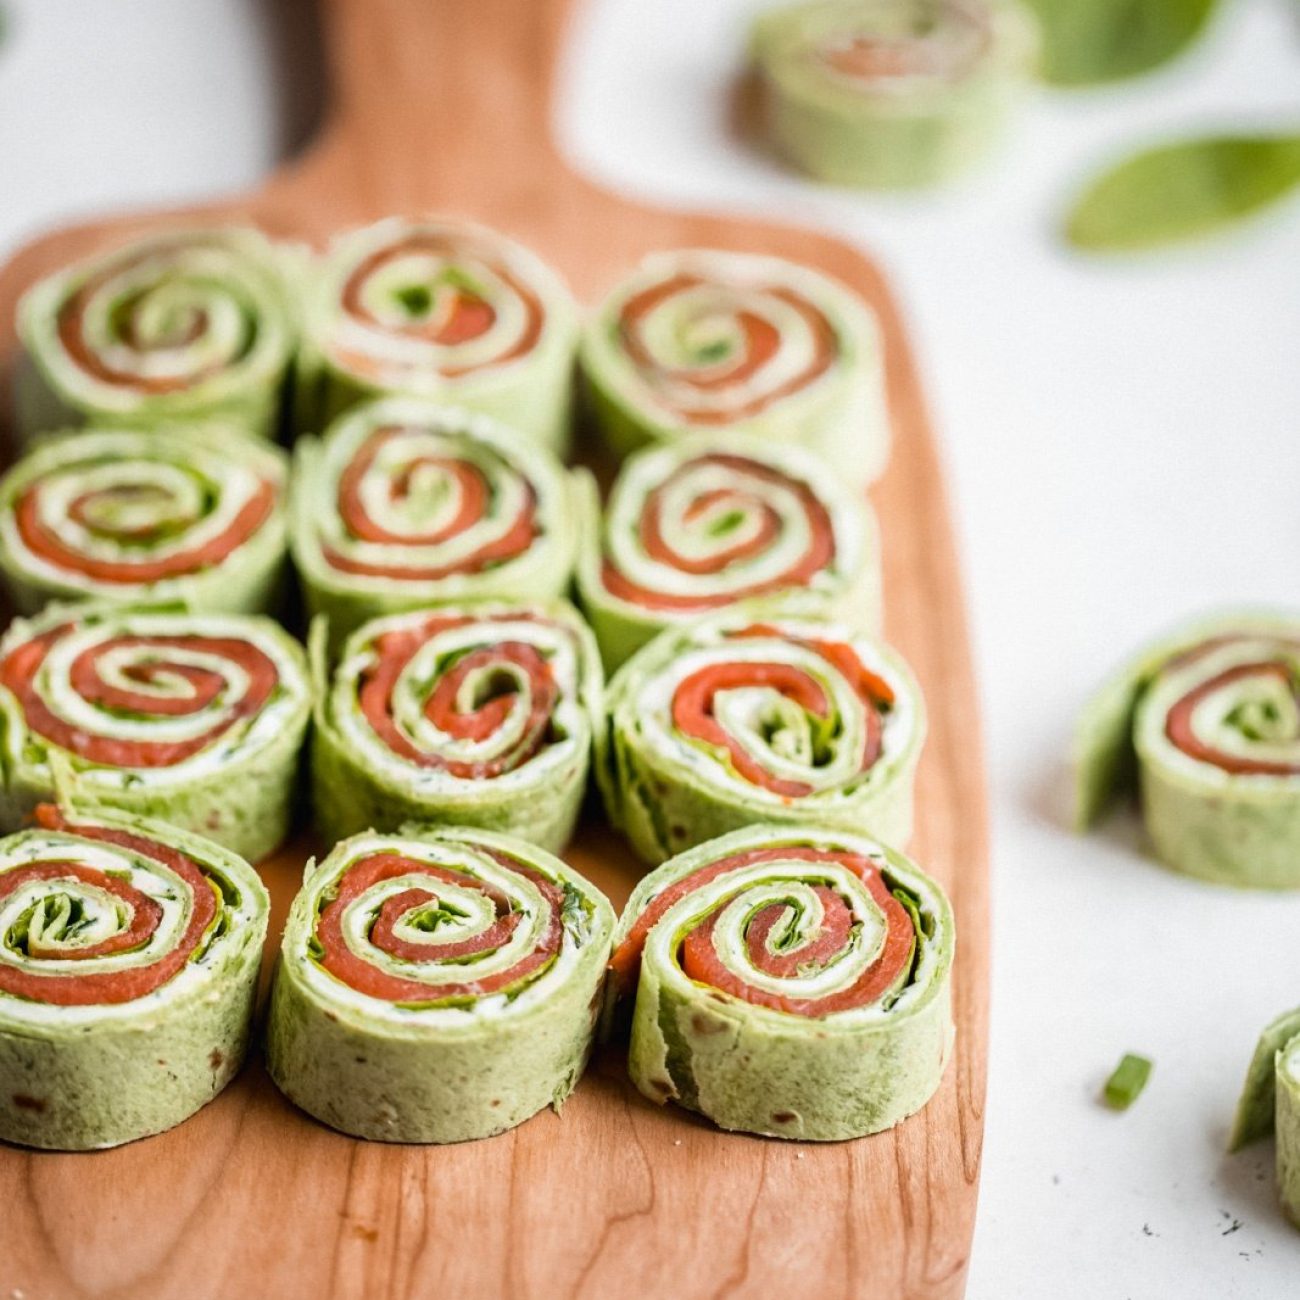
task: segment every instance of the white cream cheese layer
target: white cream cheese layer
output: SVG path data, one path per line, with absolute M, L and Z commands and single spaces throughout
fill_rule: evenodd
M 164 401 L 184 392 L 200 392 L 215 403 L 260 384 L 276 382 L 293 346 L 286 308 L 286 290 L 273 246 L 251 228 L 186 231 L 141 240 L 104 257 L 77 264 L 36 284 L 18 306 L 23 343 L 74 402 L 106 411 L 130 413 L 151 395 L 140 383 L 170 382 L 172 391 L 161 394 Z M 65 304 L 80 296 L 79 340 L 105 370 L 120 378 L 115 382 L 86 368 L 63 344 L 59 323 Z M 129 316 L 131 341 L 124 339 L 122 317 Z
M 671 713 L 677 690 L 688 677 L 714 664 L 778 662 L 802 670 L 822 687 L 828 701 L 828 716 L 835 720 L 834 732 L 815 744 L 812 721 L 804 709 L 773 687 L 758 685 L 720 691 L 713 698 L 713 717 L 775 778 L 807 784 L 812 792 L 803 799 L 833 798 L 849 789 L 859 789 L 878 772 L 887 772 L 912 749 L 917 737 L 917 688 L 900 664 L 875 643 L 842 627 L 814 622 L 758 620 L 774 628 L 775 636 L 727 637 L 727 633 L 745 625 L 743 618 L 699 628 L 693 645 L 643 677 L 636 689 L 628 715 L 636 719 L 645 745 L 662 758 L 755 800 L 781 806 L 789 798 L 743 778 L 721 753 L 678 732 Z M 805 640 L 840 641 L 850 646 L 866 668 L 884 680 L 894 692 L 894 704 L 884 713 L 880 757 L 865 773 L 860 766 L 867 732 L 861 699 L 850 683 Z
M 741 417 L 740 412 L 758 402 L 768 411 L 821 399 L 827 391 L 843 386 L 876 336 L 874 322 L 851 294 L 826 276 L 782 259 L 700 249 L 653 255 L 601 307 L 599 351 L 615 385 L 636 402 L 659 407 L 667 423 L 680 423 L 679 409 L 707 412 L 709 428 Z M 662 298 L 632 327 L 647 362 L 629 355 L 618 324 L 626 304 L 642 293 L 681 279 L 683 284 Z M 778 346 L 749 371 L 729 380 L 726 376 L 749 346 L 746 323 L 754 320 L 777 336 Z M 834 351 L 829 366 L 804 381 L 800 377 L 813 371 L 824 343 Z M 812 317 L 821 317 L 831 337 L 828 344 Z
M 1230 670 L 1249 665 L 1263 665 L 1263 669 L 1221 684 L 1201 697 L 1190 713 L 1191 734 L 1203 746 L 1241 760 L 1300 767 L 1300 705 L 1293 686 L 1300 674 L 1300 644 L 1290 639 L 1247 635 L 1165 667 L 1139 703 L 1135 724 L 1135 741 L 1140 752 L 1157 759 L 1162 765 L 1206 785 L 1272 789 L 1286 783 L 1300 787 L 1300 775 L 1232 772 L 1184 751 L 1170 740 L 1165 728 L 1170 711 L 1188 694 Z M 1279 664 L 1289 671 L 1290 681 L 1266 666 Z
M 416 763 L 395 752 L 371 726 L 358 704 L 359 683 L 379 662 L 377 643 L 386 633 L 419 626 L 440 613 L 428 610 L 375 620 L 349 640 L 329 693 L 332 723 L 367 767 L 424 794 L 481 792 L 486 782 L 497 792 L 540 783 L 566 767 L 590 744 L 590 726 L 584 701 L 580 649 L 571 629 L 538 617 L 489 617 L 493 607 L 484 607 L 484 618 L 439 630 L 422 643 L 393 685 L 392 719 L 400 732 L 418 751 L 451 763 L 486 763 L 518 742 L 528 725 L 533 704 L 529 680 L 521 670 L 510 674 L 515 689 L 507 718 L 491 735 L 479 740 L 450 736 L 425 715 L 425 704 L 445 662 L 475 650 L 514 640 L 535 648 L 545 660 L 559 690 L 550 722 L 551 738 L 537 753 L 513 769 L 492 777 L 468 778 L 454 775 L 441 767 Z M 458 706 L 464 713 L 473 709 L 476 691 L 498 683 L 480 681 L 472 673 L 460 687 Z M 497 677 L 511 666 L 493 662 L 477 676 Z M 464 609 L 447 609 L 448 618 L 465 617 Z
M 858 574 L 865 542 L 863 513 L 817 457 L 798 448 L 763 447 L 751 440 L 732 436 L 679 446 L 666 446 L 628 459 L 617 481 L 608 506 L 602 535 L 605 554 L 615 569 L 635 585 L 667 596 L 718 601 L 780 580 L 806 555 L 814 539 L 801 486 L 825 508 L 831 526 L 833 555 L 829 564 L 814 574 L 809 589 L 834 592 L 846 576 Z M 687 566 L 650 556 L 645 549 L 642 520 L 648 498 L 658 495 L 660 533 Z M 720 554 L 759 543 L 768 527 L 768 513 L 776 522 L 769 540 L 748 554 L 708 573 L 690 570 Z M 718 455 L 747 459 L 754 469 L 709 459 Z
M 331 247 L 320 279 L 315 311 L 316 346 L 339 370 L 355 373 L 375 388 L 393 387 L 428 395 L 497 380 L 526 366 L 539 350 L 550 347 L 553 334 L 571 329 L 568 291 L 555 273 L 527 249 L 482 226 L 465 223 L 413 222 L 394 217 L 339 237 Z M 463 340 L 438 342 L 439 322 L 453 313 L 460 290 L 469 290 L 492 313 L 488 327 Z M 345 287 L 371 259 L 381 259 L 357 289 L 364 316 L 348 311 L 343 301 Z M 534 310 L 541 313 L 540 330 L 531 335 Z M 536 299 L 536 308 L 521 296 L 520 286 Z
M 114 844 L 61 831 L 33 830 L 0 841 L 0 876 L 37 863 L 74 864 L 117 877 L 152 900 L 161 909 L 160 923 L 144 945 L 126 952 L 96 957 L 74 957 L 75 950 L 103 941 L 130 929 L 133 911 L 124 900 L 70 874 L 25 882 L 0 901 L 0 963 L 36 975 L 100 975 L 153 965 L 176 947 L 190 921 L 194 901 L 188 884 L 162 861 Z M 171 979 L 145 996 L 121 1003 L 68 1006 L 45 1003 L 0 992 L 0 1012 L 7 1021 L 39 1027 L 89 1025 L 124 1019 L 147 1025 L 147 1014 L 213 986 L 212 997 L 222 996 L 217 984 L 226 959 L 243 951 L 246 935 L 261 915 L 255 896 L 227 871 L 195 859 L 197 866 L 211 870 L 227 884 L 217 891 L 217 916 L 223 920 L 200 943 L 202 958 L 189 960 Z M 44 933 L 45 946 L 66 950 L 69 956 L 32 958 L 15 942 L 20 920 L 27 918 L 29 935 L 66 928 L 73 906 L 86 918 L 68 938 L 56 939 Z
M 69 754 L 67 760 L 76 764 L 80 780 L 109 789 L 167 788 L 218 773 L 229 763 L 275 743 L 291 720 L 301 713 L 310 691 L 298 645 L 268 621 L 232 616 L 98 611 L 92 620 L 79 620 L 75 606 L 51 611 L 31 623 L 15 623 L 0 649 L 0 658 L 31 637 L 66 620 L 74 626 L 52 646 L 39 667 L 33 685 L 48 709 L 68 725 L 91 735 L 146 742 L 183 741 L 215 731 L 213 741 L 189 757 L 171 765 L 147 768 L 89 765 Z M 207 671 L 223 679 L 222 689 L 206 706 L 186 715 L 133 718 L 100 706 L 81 695 L 73 685 L 73 667 L 79 657 L 120 636 L 132 642 L 108 652 L 98 660 L 108 681 L 134 693 L 164 701 L 192 699 L 194 687 L 185 677 L 156 668 L 157 658 Z M 277 685 L 262 708 L 249 718 L 237 718 L 233 710 L 249 688 L 246 669 L 211 648 L 184 646 L 183 639 L 231 638 L 247 642 L 268 657 L 277 669 Z M 39 771 L 47 769 L 46 753 L 67 753 L 32 731 L 30 741 L 41 750 L 41 758 L 26 757 Z M 150 648 L 149 640 L 180 638 L 182 643 Z M 149 677 L 130 676 L 132 668 L 149 667 Z
M 505 866 L 485 848 L 500 841 L 500 837 L 422 839 L 413 837 L 370 834 L 349 839 L 346 857 L 308 873 L 293 930 L 297 937 L 313 933 L 322 901 L 355 863 L 378 853 L 392 853 L 415 862 L 440 866 L 469 876 L 498 893 L 522 919 L 505 944 L 471 963 L 408 962 L 374 948 L 367 936 L 383 900 L 413 888 L 431 890 L 466 914 L 431 932 L 408 928 L 405 938 L 442 943 L 482 933 L 496 918 L 479 891 L 421 875 L 417 869 L 365 890 L 347 909 L 343 932 L 349 949 L 358 957 L 391 976 L 427 984 L 431 1001 L 439 997 L 442 986 L 471 981 L 511 968 L 532 951 L 552 922 L 551 904 L 533 880 Z M 581 909 L 565 909 L 560 951 L 547 968 L 515 994 L 504 992 L 477 997 L 471 1004 L 423 1007 L 398 1004 L 360 992 L 329 973 L 304 950 L 290 953 L 308 987 L 322 1000 L 394 1025 L 444 1029 L 469 1028 L 486 1020 L 523 1017 L 567 982 L 589 937 L 588 921 Z M 527 864 L 563 889 L 566 882 L 534 863 Z

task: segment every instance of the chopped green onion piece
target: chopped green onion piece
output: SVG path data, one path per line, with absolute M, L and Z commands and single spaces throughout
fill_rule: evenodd
M 1125 1110 L 1136 1100 L 1146 1086 L 1154 1064 L 1147 1058 L 1132 1054 L 1125 1054 L 1106 1082 L 1103 1093 L 1105 1102 L 1112 1109 Z

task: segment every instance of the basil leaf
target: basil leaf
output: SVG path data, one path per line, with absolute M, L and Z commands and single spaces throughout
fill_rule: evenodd
M 1039 17 L 1043 40 L 1042 69 L 1045 80 L 1060 86 L 1083 86 L 1115 81 L 1147 72 L 1181 53 L 1202 32 L 1218 0 L 1028 0 Z
M 1154 147 L 1135 154 L 1094 179 L 1069 212 L 1064 232 L 1070 242 L 1081 248 L 1096 251 L 1139 250 L 1190 239 L 1217 231 L 1282 198 L 1300 182 L 1300 134 L 1208 137 Z

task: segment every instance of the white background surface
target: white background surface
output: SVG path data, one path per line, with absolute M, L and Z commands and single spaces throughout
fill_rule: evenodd
M 591 0 L 572 46 L 558 129 L 570 156 L 596 177 L 647 197 L 757 211 L 827 225 L 865 245 L 885 263 L 905 304 L 943 441 L 958 514 L 983 698 L 994 812 L 994 1019 L 984 1178 L 970 1289 L 971 1300 L 1280 1297 L 1300 1294 L 1300 1236 L 1283 1227 L 1272 1200 L 1270 1147 L 1222 1157 L 1224 1130 L 1257 1028 L 1276 1011 L 1300 1003 L 1300 898 L 1239 896 L 1177 879 L 1142 859 L 1131 826 L 1079 841 L 1052 824 L 1048 788 L 1076 706 L 1100 671 L 1151 632 L 1189 610 L 1248 599 L 1300 604 L 1300 211 L 1294 206 L 1238 238 L 1193 252 L 1113 265 L 1067 254 L 1052 233 L 1063 198 L 1091 163 L 1136 138 L 1194 124 L 1300 118 L 1300 30 L 1285 0 L 1237 0 L 1191 59 L 1123 90 L 1038 96 L 991 167 L 957 190 L 927 200 L 865 197 L 816 190 L 741 152 L 724 131 L 724 89 L 737 57 L 746 0 Z M 266 10 L 251 0 L 8 0 L 9 37 L 0 47 L 0 250 L 58 219 L 128 204 L 198 197 L 252 182 L 273 162 L 302 119 L 302 102 L 285 92 Z M 1094 1102 L 1101 1081 L 1125 1049 L 1155 1057 L 1153 1082 L 1132 1112 L 1116 1117 Z

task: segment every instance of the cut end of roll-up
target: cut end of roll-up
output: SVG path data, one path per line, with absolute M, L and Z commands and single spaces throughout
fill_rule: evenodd
M 272 243 L 251 227 L 172 231 L 147 237 L 70 266 L 36 283 L 20 300 L 16 319 L 25 359 L 18 372 L 17 407 L 20 430 L 27 436 L 57 428 L 106 423 L 134 425 L 210 419 L 228 420 L 268 439 L 276 434 L 282 397 L 297 345 L 297 309 L 293 301 L 297 265 L 292 251 Z
M 78 800 L 168 822 L 211 839 L 254 862 L 272 852 L 288 831 L 298 755 L 312 705 L 303 648 L 272 620 L 256 616 L 194 613 L 176 606 L 138 607 L 89 603 L 49 607 L 36 618 L 15 620 L 0 643 L 0 702 L 5 716 L 3 785 L 0 789 L 0 826 L 15 830 L 35 805 L 52 797 L 56 786 Z
M 448 826 L 471 826 L 518 835 L 558 852 L 571 836 L 585 788 L 594 729 L 602 711 L 603 680 L 592 635 L 570 605 L 559 601 L 546 604 L 475 602 L 416 610 L 367 622 L 346 640 L 336 661 L 327 666 L 324 623 L 312 626 L 312 662 L 318 685 L 311 763 L 313 799 L 318 830 L 336 840 L 369 827 L 392 831 L 407 821 Z
M 990 151 L 1012 110 L 1032 84 L 1038 52 L 1038 30 L 1033 12 L 1017 0 L 878 0 L 870 5 L 848 0 L 807 0 L 763 12 L 755 22 L 749 46 L 765 131 L 776 152 L 807 175 L 832 184 L 873 189 L 910 189 L 938 184 L 965 171 Z
M 263 613 L 279 598 L 286 548 L 287 461 L 279 449 L 234 427 L 212 423 L 154 428 L 86 429 L 40 440 L 0 479 L 0 573 L 18 611 L 35 614 L 51 601 L 96 600 L 130 604 L 178 602 L 197 612 Z
M 1091 826 L 1121 789 L 1134 785 L 1140 793 L 1144 823 L 1158 859 L 1177 870 L 1218 883 L 1257 888 L 1300 888 L 1300 623 L 1300 617 L 1279 612 L 1247 611 L 1198 619 L 1141 652 L 1103 687 L 1081 715 L 1075 736 L 1076 820 L 1081 830 Z
M 34 811 L 34 825 L 0 842 L 0 1138 L 25 1145 L 57 1150 L 87 1150 L 114 1146 L 169 1129 L 199 1110 L 235 1076 L 247 1049 L 270 898 L 248 862 L 205 839 L 155 821 L 83 806 L 41 804 Z
M 952 911 L 941 889 L 903 856 L 865 836 L 823 828 L 798 827 L 755 825 L 701 845 L 660 866 L 637 886 L 615 933 L 604 1020 L 607 1034 L 629 1027 L 629 1073 L 641 1093 L 661 1104 L 671 1101 L 707 1116 L 722 1128 L 801 1140 L 843 1140 L 887 1129 L 922 1107 L 938 1087 L 952 1040 L 949 981 L 954 941 Z
M 510 425 L 533 443 L 561 457 L 568 449 L 571 375 L 578 326 L 576 305 L 560 276 L 526 248 L 481 225 L 431 218 L 394 217 L 339 235 L 316 267 L 306 314 L 306 340 L 298 394 L 299 426 L 318 431 L 357 403 L 376 396 L 406 394 L 481 413 Z
M 914 776 L 926 729 L 921 690 L 902 658 L 861 630 L 828 617 L 818 601 L 748 602 L 723 613 L 662 634 L 638 652 L 614 675 L 608 690 L 607 725 L 598 738 L 597 776 L 611 821 L 624 832 L 641 859 L 653 865 L 706 840 L 756 822 L 771 821 L 869 831 L 891 845 L 905 845 L 912 828 Z
M 594 418 L 607 445 L 620 455 L 647 443 L 679 442 L 701 434 L 734 432 L 761 442 L 804 445 L 862 488 L 879 476 L 887 459 L 889 429 L 885 398 L 881 331 L 870 309 L 846 286 L 817 271 L 779 258 L 703 249 L 687 249 L 653 255 L 609 294 L 586 325 L 579 355 Z
M 369 619 L 405 610 L 475 599 L 545 600 L 562 596 L 568 589 L 577 543 L 572 479 L 557 459 L 496 419 L 417 398 L 397 397 L 360 404 L 329 427 L 321 439 L 301 438 L 295 448 L 291 544 L 309 614 L 328 614 L 335 649 L 345 635 Z
M 1275 1122 L 1277 1055 L 1292 1040 L 1300 1037 L 1300 1007 L 1281 1014 L 1268 1024 L 1262 1032 L 1251 1058 L 1228 1138 L 1227 1149 L 1232 1154 L 1274 1132 Z
M 707 434 L 635 454 L 623 464 L 602 517 L 593 489 L 584 509 L 584 526 L 576 577 L 580 602 L 596 634 L 607 669 L 612 671 L 660 632 L 748 600 L 798 595 L 824 602 L 827 611 L 869 632 L 880 623 L 880 545 L 875 517 L 867 502 L 812 453 L 796 446 L 780 446 L 733 434 Z
M 568 1096 L 586 1066 L 614 923 L 613 910 L 600 891 L 553 856 L 514 837 L 460 828 L 407 827 L 397 834 L 367 832 L 344 841 L 308 876 L 290 911 L 273 991 L 267 1033 L 267 1065 L 275 1084 L 299 1107 L 339 1131 L 377 1141 L 450 1144 L 505 1131 Z

